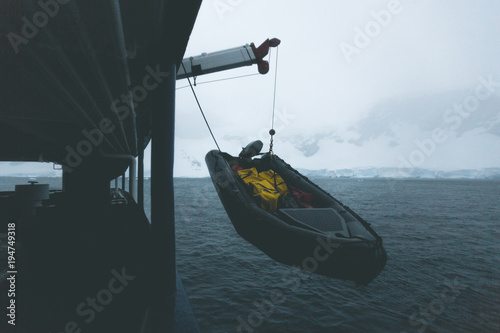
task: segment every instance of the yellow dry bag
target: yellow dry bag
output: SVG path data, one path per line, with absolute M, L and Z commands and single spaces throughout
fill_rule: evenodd
M 252 189 L 254 197 L 260 197 L 261 208 L 269 212 L 273 212 L 277 210 L 278 199 L 282 194 L 286 194 L 288 191 L 286 184 L 280 176 L 272 170 L 265 171 L 258 173 L 255 167 L 254 168 L 237 171 L 239 175 L 245 183 L 248 186 Z

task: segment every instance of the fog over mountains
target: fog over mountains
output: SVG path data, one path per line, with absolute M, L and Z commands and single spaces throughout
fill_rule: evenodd
M 280 136 L 278 132 L 275 138 L 275 153 L 295 167 L 307 171 L 310 175 L 331 177 L 346 176 L 371 177 L 480 178 L 490 178 L 499 173 L 500 159 L 500 97 L 496 94 L 492 94 L 483 100 L 476 99 L 474 89 L 465 89 L 439 92 L 432 94 L 391 99 L 379 103 L 373 107 L 359 120 L 348 126 L 322 130 L 313 135 L 303 135 L 299 134 Z M 205 141 L 196 143 L 179 140 L 176 163 L 176 175 L 181 176 L 208 176 L 204 163 L 204 154 L 215 147 L 208 137 Z M 223 150 L 231 148 L 230 153 L 237 154 L 240 148 L 252 140 L 259 138 L 265 143 L 264 149 L 268 148 L 268 138 L 264 132 L 254 138 L 250 135 L 240 136 L 227 136 L 219 143 Z

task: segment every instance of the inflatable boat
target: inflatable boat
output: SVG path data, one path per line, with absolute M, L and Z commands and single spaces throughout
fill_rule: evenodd
M 205 158 L 212 180 L 222 203 L 237 233 L 277 262 L 296 267 L 318 274 L 338 279 L 349 280 L 365 285 L 371 281 L 379 274 L 386 264 L 387 256 L 380 237 L 369 224 L 348 207 L 333 197 L 274 154 L 259 154 L 263 144 L 259 141 L 249 144 L 237 157 L 214 149 Z M 284 196 L 288 200 L 279 200 L 275 208 L 270 210 L 268 205 L 263 205 L 264 197 L 256 193 L 257 186 L 247 183 L 241 176 L 249 174 L 248 170 L 252 170 L 253 174 L 258 175 L 264 172 L 268 175 L 276 175 L 274 180 L 266 180 L 272 185 L 276 185 L 276 178 L 285 183 L 288 191 Z M 265 188 L 264 192 L 273 192 Z

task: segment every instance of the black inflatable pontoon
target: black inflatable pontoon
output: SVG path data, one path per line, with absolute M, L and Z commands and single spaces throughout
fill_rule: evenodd
M 349 208 L 323 190 L 275 155 L 265 154 L 260 158 L 250 158 L 260 151 L 263 143 L 257 142 L 257 150 L 246 147 L 238 158 L 217 150 L 209 151 L 205 158 L 212 180 L 225 209 L 238 234 L 276 261 L 301 268 L 319 274 L 340 279 L 350 280 L 360 284 L 367 284 L 381 272 L 387 260 L 387 256 L 382 244 L 382 240 L 368 224 Z M 312 208 L 280 208 L 272 214 L 259 207 L 259 198 L 255 198 L 232 166 L 240 166 L 245 169 L 255 167 L 259 172 L 271 169 L 281 176 L 287 185 L 312 194 Z

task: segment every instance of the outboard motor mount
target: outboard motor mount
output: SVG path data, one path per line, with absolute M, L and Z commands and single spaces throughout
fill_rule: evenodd
M 245 147 L 242 150 L 239 155 L 240 158 L 249 159 L 257 155 L 262 151 L 263 145 L 262 141 L 258 140 L 257 140 L 250 143 Z

